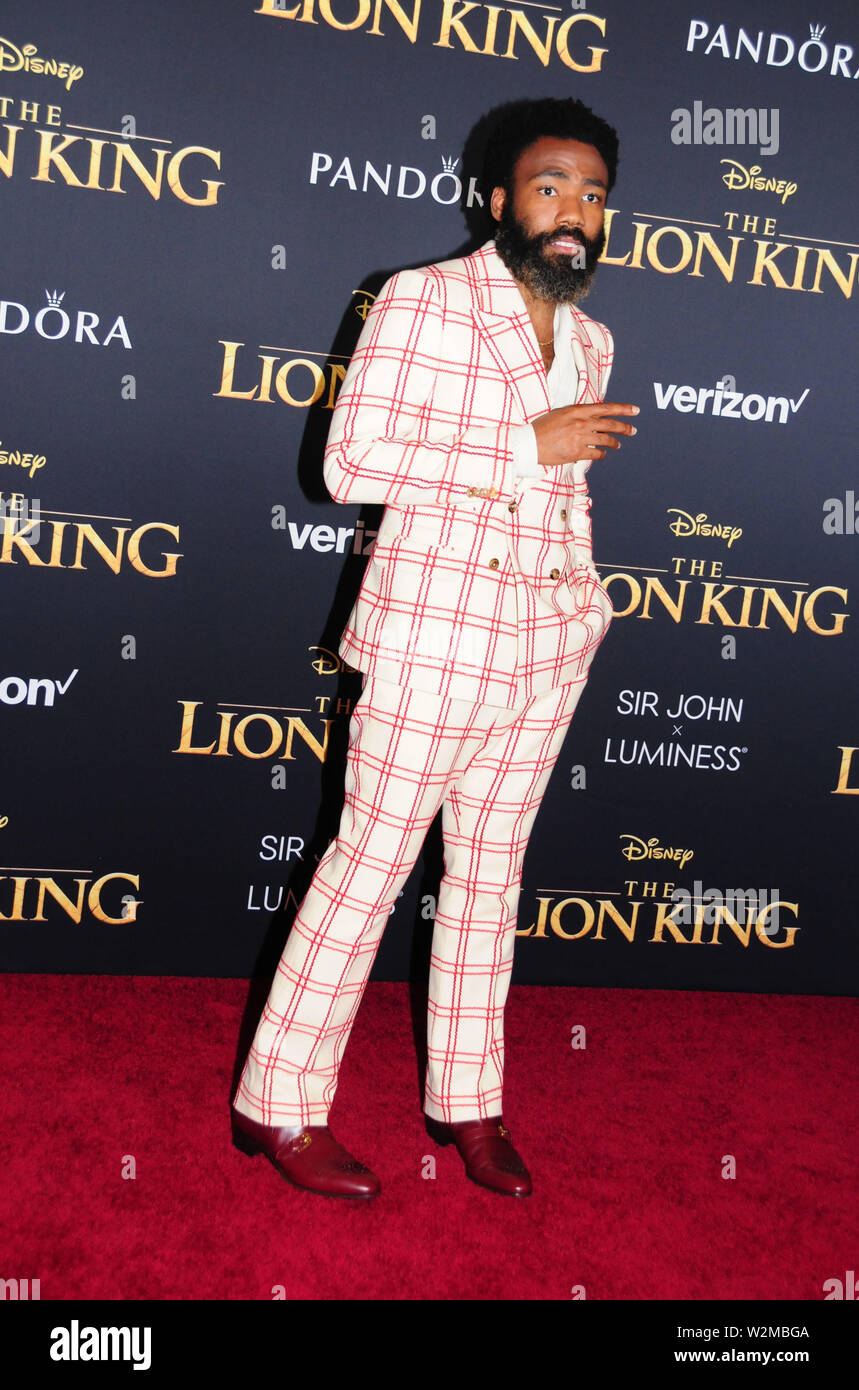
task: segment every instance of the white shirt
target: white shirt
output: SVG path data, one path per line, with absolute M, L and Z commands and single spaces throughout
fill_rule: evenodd
M 573 327 L 571 312 L 567 304 L 557 304 L 554 319 L 554 359 L 547 375 L 547 388 L 552 409 L 575 403 L 579 392 L 579 373 L 573 358 L 571 343 Z M 513 458 L 513 471 L 514 481 L 524 478 L 540 476 L 541 466 L 538 462 L 537 438 L 533 426 L 528 424 L 512 428 L 510 435 Z

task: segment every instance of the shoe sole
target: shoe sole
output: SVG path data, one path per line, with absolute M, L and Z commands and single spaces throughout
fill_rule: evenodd
M 509 1192 L 485 1183 L 474 1177 L 466 1170 L 466 1175 L 471 1182 L 485 1190 L 493 1192 L 499 1195 L 523 1199 L 533 1195 L 533 1190 L 525 1192 Z

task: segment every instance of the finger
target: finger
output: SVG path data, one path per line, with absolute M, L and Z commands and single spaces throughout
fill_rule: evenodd
M 596 417 L 609 416 L 615 413 L 623 415 L 636 415 L 640 413 L 639 407 L 627 403 L 607 402 L 600 402 L 590 405 L 581 404 L 557 408 L 559 413 L 574 413 L 579 419 L 586 419 Z
M 598 449 L 620 449 L 620 439 L 616 439 L 613 434 L 601 434 L 596 430 L 594 437 L 598 443 Z
M 637 433 L 637 427 L 625 421 L 615 420 L 607 418 L 599 421 L 599 430 L 604 432 L 609 431 L 616 433 L 620 433 L 632 436 Z

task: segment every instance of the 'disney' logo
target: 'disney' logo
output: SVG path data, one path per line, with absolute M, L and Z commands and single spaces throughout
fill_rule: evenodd
M 64 60 L 42 57 L 38 52 L 37 46 L 31 43 L 26 43 L 20 48 L 7 39 L 0 38 L 0 72 L 10 72 L 25 71 L 34 75 L 55 76 L 61 80 L 68 91 L 74 83 L 82 77 L 84 72 L 83 67 Z
M 727 166 L 726 171 L 722 176 L 722 182 L 730 189 L 736 191 L 750 190 L 764 192 L 772 192 L 779 195 L 782 205 L 798 190 L 798 184 L 784 179 L 776 179 L 763 172 L 762 166 L 756 164 L 748 168 L 737 161 L 730 159 L 721 159 L 720 165 Z

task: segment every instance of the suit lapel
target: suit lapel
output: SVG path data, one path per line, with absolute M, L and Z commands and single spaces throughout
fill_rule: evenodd
M 572 348 L 573 358 L 579 372 L 580 388 L 578 399 L 580 403 L 594 403 L 600 400 L 599 390 L 600 378 L 598 349 L 588 330 L 588 320 L 575 306 L 571 306 L 571 316 L 573 328 L 572 339 Z
M 526 307 L 515 281 L 495 250 L 493 242 L 489 242 L 476 253 L 473 259 L 476 272 L 477 304 L 475 308 L 475 318 L 482 337 L 519 401 L 525 421 L 529 421 L 551 409 L 546 381 L 546 374 Z
M 494 242 L 487 242 L 472 258 L 476 276 L 477 304 L 475 316 L 481 335 L 519 401 L 525 419 L 529 421 L 551 409 L 545 370 L 527 310 L 515 280 L 495 250 Z M 572 355 L 580 378 L 576 399 L 584 404 L 599 401 L 599 370 L 598 351 L 589 333 L 587 317 L 571 305 Z

